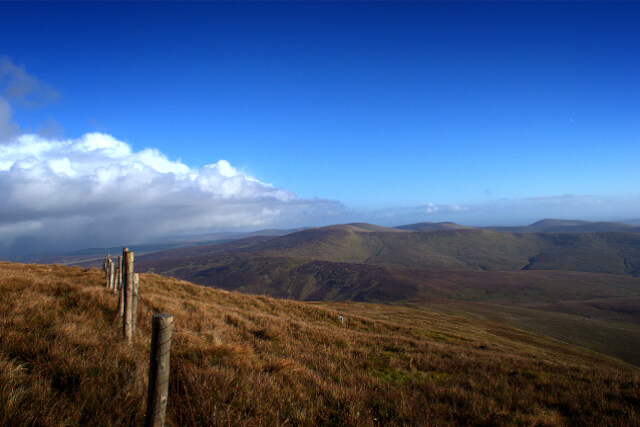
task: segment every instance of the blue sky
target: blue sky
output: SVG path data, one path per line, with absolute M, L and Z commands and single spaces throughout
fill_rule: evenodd
M 101 132 L 129 144 L 134 151 L 153 147 L 173 161 L 178 159 L 194 169 L 225 159 L 241 173 L 294 193 L 298 199 L 339 201 L 354 219 L 374 220 L 397 210 L 412 212 L 396 220 L 456 220 L 479 223 L 513 223 L 546 216 L 584 217 L 588 219 L 620 219 L 638 217 L 640 170 L 640 3 L 520 3 L 336 3 L 99 3 L 0 3 L 0 55 L 59 94 L 43 103 L 11 102 L 12 120 L 22 134 L 35 132 L 50 138 L 79 138 L 87 132 Z M 454 207 L 483 207 L 471 216 L 449 218 L 446 213 L 476 211 Z M 441 206 L 440 215 L 428 216 L 419 207 Z M 587 196 L 589 206 L 600 203 L 599 210 L 574 204 Z M 561 199 L 571 202 L 558 209 Z

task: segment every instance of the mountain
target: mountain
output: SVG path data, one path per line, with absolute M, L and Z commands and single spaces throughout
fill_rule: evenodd
M 171 346 L 167 425 L 577 425 L 635 425 L 640 407 L 640 376 L 638 370 L 612 358 L 483 319 L 477 310 L 473 315 L 444 313 L 456 307 L 408 307 L 348 302 L 297 302 L 207 288 L 152 274 L 141 274 L 138 326 L 132 347 L 123 342 L 115 295 L 103 288 L 104 273 L 96 269 L 42 265 L 23 265 L 0 262 L 0 425 L 140 425 L 144 423 L 151 315 L 156 312 L 173 314 L 175 325 Z
M 160 258 L 175 259 L 222 252 L 235 253 L 256 253 L 271 257 L 286 257 L 416 268 L 435 268 L 489 270 L 564 270 L 616 274 L 640 275 L 640 233 L 510 233 L 476 229 L 462 229 L 425 232 L 371 231 L 348 225 L 341 225 L 310 229 L 278 237 L 255 240 L 237 240 L 226 246 L 213 245 L 187 250 L 182 249 L 165 251 L 145 256 L 140 260 L 145 262 Z
M 593 349 L 640 366 L 640 354 L 635 349 L 640 337 L 640 278 L 627 276 L 578 272 L 548 271 L 495 271 L 423 269 L 352 263 L 343 263 L 287 257 L 270 257 L 259 254 L 232 254 L 222 253 L 217 255 L 151 262 L 140 261 L 136 265 L 142 270 L 180 278 L 202 285 L 246 293 L 309 301 L 349 301 L 406 304 L 416 307 L 443 308 L 458 304 L 465 306 L 458 313 L 475 314 L 497 321 Z
M 456 310 L 461 303 L 470 314 L 511 325 L 597 350 L 640 366 L 640 353 L 632 350 L 640 336 L 640 236 L 636 233 L 512 233 L 478 229 L 459 229 L 435 231 L 373 231 L 361 225 L 343 225 L 310 229 L 279 237 L 239 240 L 225 244 L 160 252 L 136 257 L 136 264 L 140 270 L 184 279 L 206 286 L 301 300 L 342 300 L 387 303 Z
M 505 227 L 483 227 L 484 229 L 507 232 L 520 233 L 589 233 L 612 232 L 629 232 L 640 233 L 640 226 L 625 223 L 613 222 L 594 222 L 571 220 L 549 219 L 545 219 L 527 226 Z
M 431 222 L 422 222 L 413 224 L 398 226 L 394 228 L 401 230 L 414 231 L 436 231 L 457 229 L 461 229 L 472 228 L 451 222 L 441 222 L 437 223 Z
M 396 229 L 414 231 L 435 231 L 473 228 L 514 233 L 589 233 L 612 232 L 631 232 L 640 233 L 640 223 L 600 222 L 594 222 L 575 220 L 551 219 L 543 219 L 532 224 L 524 226 L 503 226 L 481 227 L 471 227 L 465 226 L 451 222 L 441 222 L 439 223 L 427 222 L 405 225 L 395 227 Z
M 391 228 L 365 223 L 354 223 L 320 228 L 320 233 L 324 233 L 328 230 L 340 233 L 387 233 L 410 232 L 434 232 L 458 230 L 475 230 L 498 231 L 508 233 L 565 233 L 577 233 L 626 232 L 640 233 L 640 227 L 628 224 L 609 222 L 596 222 L 546 219 L 527 226 L 509 227 L 469 227 L 450 222 L 431 223 L 427 222 L 405 225 Z M 306 231 L 314 236 L 313 228 L 300 228 L 296 229 L 268 229 L 251 232 L 220 233 L 204 235 L 185 236 L 154 244 L 130 245 L 130 249 L 139 254 L 150 254 L 174 249 L 197 248 L 192 251 L 184 252 L 193 254 L 220 251 L 216 249 L 211 251 L 210 247 L 228 242 L 253 238 L 280 237 L 300 232 L 303 239 Z M 52 254 L 29 255 L 10 260 L 23 262 L 46 263 L 57 263 L 65 265 L 98 266 L 104 253 L 117 253 L 121 251 L 121 247 L 91 248 L 64 253 Z M 458 262 L 449 258 L 436 260 L 437 256 L 432 260 L 437 267 L 459 268 L 464 267 L 465 262 Z M 510 267 L 503 264 L 494 266 L 492 262 L 485 261 L 483 265 L 475 265 L 470 268 L 511 269 L 522 263 L 521 257 Z M 325 250 L 321 258 L 338 261 L 353 259 L 327 256 Z M 601 265 L 597 271 L 610 271 Z M 403 240 L 402 236 L 395 236 L 396 240 Z M 376 240 L 373 236 L 366 240 Z M 397 259 L 388 262 L 398 263 Z M 416 262 L 422 262 L 419 256 Z M 355 259 L 360 259 L 354 252 Z M 407 264 L 400 261 L 401 266 Z M 203 247 L 202 252 L 197 247 Z M 366 252 L 358 251 L 361 255 Z M 616 267 L 615 272 L 620 271 Z

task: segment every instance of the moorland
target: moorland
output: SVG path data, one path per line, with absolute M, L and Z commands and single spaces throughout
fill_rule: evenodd
M 139 326 L 131 347 L 122 338 L 116 296 L 104 287 L 104 273 L 96 268 L 0 262 L 0 425 L 140 425 L 144 419 L 151 313 L 173 313 L 175 324 L 171 353 L 167 425 L 505 425 L 637 425 L 640 412 L 640 375 L 637 369 L 614 358 L 495 322 L 457 314 L 447 314 L 426 305 L 418 308 L 372 303 L 320 301 L 300 302 L 210 288 L 150 273 L 140 275 Z

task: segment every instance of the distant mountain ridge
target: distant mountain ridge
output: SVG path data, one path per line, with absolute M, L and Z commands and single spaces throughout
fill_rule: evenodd
M 617 222 L 593 222 L 573 220 L 549 219 L 545 219 L 526 226 L 502 227 L 482 227 L 485 229 L 507 232 L 520 233 L 588 233 L 611 232 L 631 232 L 640 233 L 640 226 Z
M 610 232 L 633 232 L 640 233 L 640 226 L 632 224 L 617 222 L 594 222 L 578 220 L 548 219 L 544 219 L 528 225 L 522 226 L 493 226 L 477 227 L 467 226 L 451 222 L 425 222 L 398 226 L 393 227 L 400 230 L 419 231 L 436 231 L 458 229 L 467 229 L 472 228 L 515 233 L 587 233 Z
M 287 257 L 339 262 L 415 268 L 435 268 L 501 271 L 530 270 L 555 270 L 634 275 L 640 275 L 640 234 L 616 232 L 592 233 L 518 233 L 469 228 L 434 231 L 371 231 L 361 226 L 339 225 L 305 230 L 283 236 L 243 239 L 219 245 L 165 251 L 141 256 L 140 261 L 145 262 L 160 258 L 168 260 L 224 253 L 249 253 L 269 257 Z
M 208 252 L 219 252 L 233 248 L 237 249 L 237 245 L 225 246 L 217 246 L 236 241 L 255 238 L 262 243 L 275 238 L 306 232 L 313 241 L 320 242 L 319 235 L 327 235 L 328 231 L 350 235 L 354 233 L 369 233 L 367 246 L 380 247 L 374 243 L 376 233 L 397 233 L 396 239 L 403 239 L 412 233 L 433 233 L 451 231 L 496 231 L 504 233 L 521 234 L 551 233 L 574 234 L 615 232 L 630 233 L 640 233 L 640 226 L 615 222 L 593 222 L 573 220 L 545 219 L 526 226 L 471 227 L 451 222 L 426 222 L 390 227 L 386 227 L 365 223 L 353 223 L 329 226 L 291 229 L 268 229 L 251 232 L 226 232 L 206 235 L 190 236 L 161 243 L 133 245 L 129 248 L 142 255 L 174 250 L 181 256 L 187 254 L 196 255 Z M 26 262 L 57 263 L 68 265 L 97 265 L 101 256 L 105 253 L 117 253 L 121 250 L 120 246 L 109 248 L 90 248 L 61 254 L 39 255 L 31 255 L 20 257 L 17 261 Z M 344 250 L 337 256 L 329 256 L 328 260 L 362 262 L 362 255 L 367 254 L 370 261 L 380 258 L 379 254 L 369 254 L 367 249 L 360 249 L 348 255 Z M 436 267 L 455 268 L 464 267 L 464 263 L 436 263 Z M 330 245 L 344 246 L 344 242 L 335 241 L 326 243 Z M 319 254 L 307 252 L 303 256 L 315 257 Z M 239 244 L 247 248 L 252 240 Z M 325 248 L 321 253 L 331 252 L 331 248 Z M 415 236 L 407 237 L 408 241 L 415 241 Z M 321 256 L 322 260 L 326 258 L 325 254 Z M 405 253 L 402 249 L 399 253 Z
M 399 230 L 416 231 L 436 231 L 456 229 L 474 228 L 465 226 L 452 222 L 440 222 L 436 223 L 432 222 L 422 222 L 420 223 L 411 224 L 394 227 Z

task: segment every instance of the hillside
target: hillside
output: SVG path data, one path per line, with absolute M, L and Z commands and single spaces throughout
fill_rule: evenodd
M 411 224 L 394 227 L 399 230 L 414 231 L 437 231 L 446 230 L 459 229 L 474 228 L 461 225 L 456 223 L 450 222 L 440 222 L 436 223 L 432 222 L 423 222 L 419 223 Z
M 640 233 L 640 226 L 633 224 L 617 222 L 606 222 L 600 221 L 596 222 L 576 220 L 550 219 L 544 219 L 531 224 L 522 226 L 498 226 L 470 227 L 451 222 L 438 222 L 440 223 L 426 222 L 397 226 L 395 229 L 413 231 L 439 231 L 444 230 L 473 228 L 514 233 L 590 233 L 613 232 L 633 232 Z
M 483 227 L 486 229 L 505 232 L 528 233 L 590 233 L 613 232 L 631 232 L 640 233 L 640 226 L 617 222 L 595 222 L 572 220 L 550 219 L 545 219 L 526 226 L 500 227 Z
M 510 234 L 573 234 L 632 233 L 640 238 L 640 227 L 623 223 L 546 219 L 526 226 L 504 227 L 469 227 L 451 222 L 427 222 L 398 226 L 393 228 L 364 223 L 355 223 L 316 228 L 290 229 L 269 229 L 252 232 L 224 233 L 184 237 L 163 243 L 129 246 L 138 254 L 148 254 L 167 258 L 200 255 L 249 247 L 268 240 L 276 240 L 270 249 L 290 251 L 294 255 L 310 256 L 333 261 L 353 262 L 368 262 L 386 264 L 397 264 L 422 267 L 498 269 L 518 269 L 528 265 L 528 257 L 545 254 L 531 250 L 536 248 L 554 251 L 564 250 L 563 244 L 558 247 L 546 241 L 550 236 L 530 236 L 524 240 L 543 241 L 531 248 L 512 244 Z M 100 265 L 102 254 L 118 252 L 120 247 L 105 248 L 90 248 L 61 254 L 21 256 L 9 261 L 43 263 L 54 263 L 87 267 Z M 468 234 L 449 235 L 449 245 L 455 252 L 442 251 L 442 244 L 432 248 L 423 242 L 416 242 L 416 235 L 409 237 L 405 247 L 388 241 L 404 241 L 404 235 L 387 236 L 390 234 L 418 232 L 421 240 L 425 238 L 424 233 L 435 233 L 456 230 L 472 232 Z M 488 247 L 476 246 L 471 255 L 457 251 L 469 242 L 463 241 L 473 235 L 473 230 L 481 234 L 475 235 L 487 239 Z M 628 273 L 626 267 L 621 268 L 617 258 L 613 271 L 608 271 L 607 259 L 593 267 L 593 271 L 619 273 L 623 270 Z M 578 257 L 576 266 L 572 268 L 582 271 L 598 259 L 601 252 L 592 257 Z M 339 235 L 359 234 L 381 234 L 377 236 L 366 236 L 359 242 L 353 238 L 341 243 L 352 248 L 340 248 Z M 513 259 L 503 259 L 504 255 L 491 246 L 492 242 L 509 249 Z M 392 244 L 394 252 L 401 256 L 388 258 L 384 246 L 388 243 Z M 566 264 L 555 267 L 547 264 L 538 268 L 534 263 L 528 268 L 549 269 L 566 269 Z M 430 251 L 428 258 L 429 264 L 425 264 L 425 257 L 416 256 L 416 252 L 420 253 L 423 249 Z M 487 257 L 472 259 L 480 251 L 487 251 Z M 496 231 L 506 234 L 501 237 L 483 233 Z M 598 248 L 606 257 L 612 248 Z M 561 254 L 564 258 L 576 257 L 573 253 Z M 588 252 L 594 249 L 587 243 L 585 247 Z M 288 239 L 276 239 L 288 235 L 295 235 Z M 413 260 L 405 261 L 407 253 Z M 252 250 L 261 251 L 263 247 L 256 247 Z M 323 237 L 329 241 L 322 244 Z M 288 252 L 279 255 L 289 256 Z M 225 245 L 235 242 L 240 244 Z
M 409 304 L 413 306 L 442 307 L 449 303 L 461 302 L 465 312 L 484 314 L 488 308 L 493 315 L 490 319 L 593 349 L 640 366 L 640 353 L 635 349 L 640 338 L 640 278 L 606 274 L 560 271 L 488 271 L 408 268 L 281 257 L 269 257 L 259 254 L 232 254 L 222 253 L 218 255 L 137 263 L 140 269 L 180 278 L 206 286 L 300 300 L 357 301 Z
M 141 274 L 141 296 L 143 302 L 138 321 L 140 328 L 132 349 L 121 342 L 114 297 L 101 286 L 103 272 L 72 267 L 0 263 L 0 425 L 43 425 L 82 424 L 109 425 L 140 424 L 143 418 L 149 339 L 149 319 L 152 312 L 172 312 L 177 324 L 172 345 L 170 389 L 167 417 L 169 425 L 347 424 L 352 425 L 637 425 L 640 408 L 640 376 L 637 370 L 607 357 L 488 321 L 424 309 L 340 302 L 302 303 L 210 289 L 151 274 Z M 338 315 L 344 315 L 345 324 L 338 323 Z
M 361 226 L 343 225 L 310 229 L 279 237 L 268 237 L 238 240 L 227 244 L 164 251 L 144 256 L 140 261 L 151 262 L 161 259 L 170 260 L 224 252 L 229 253 L 258 253 L 264 256 L 313 259 L 336 262 L 359 263 L 416 268 L 468 269 L 497 271 L 514 270 L 563 270 L 615 274 L 640 275 L 640 233 L 511 233 L 474 229 L 460 229 L 426 232 L 372 231 Z

